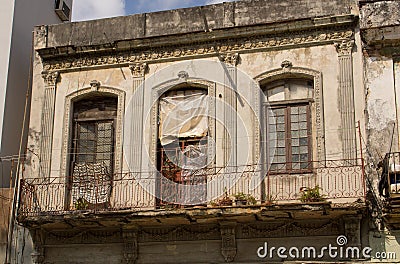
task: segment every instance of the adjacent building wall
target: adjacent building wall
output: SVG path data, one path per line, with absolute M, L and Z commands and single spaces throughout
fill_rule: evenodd
M 24 111 L 26 100 L 26 95 L 30 93 L 31 79 L 33 27 L 37 25 L 46 24 L 56 24 L 62 22 L 54 10 L 54 0 L 37 1 L 33 5 L 32 1 L 26 0 L 5 0 L 1 9 L 0 20 L 2 27 L 0 47 L 1 54 L 0 69 L 0 147 L 0 157 L 19 155 L 23 125 Z M 2 162 L 6 172 L 1 177 L 0 186 L 8 186 L 9 182 L 9 172 L 11 168 L 10 162 Z M 22 153 L 24 155 L 28 128 L 28 121 L 26 121 L 22 146 Z M 28 99 L 27 112 L 27 120 L 29 120 L 29 101 Z M 67 2 L 72 9 L 72 1 L 68 0 Z

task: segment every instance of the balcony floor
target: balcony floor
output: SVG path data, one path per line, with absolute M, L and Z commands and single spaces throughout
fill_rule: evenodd
M 76 228 L 96 228 L 128 226 L 143 227 L 149 226 L 172 225 L 207 224 L 217 223 L 221 221 L 234 221 L 240 223 L 258 221 L 269 222 L 267 221 L 286 220 L 327 219 L 338 218 L 342 216 L 356 215 L 362 213 L 366 208 L 365 203 L 361 201 L 356 201 L 352 203 L 340 204 L 329 202 L 295 203 L 263 205 L 237 206 L 211 207 L 197 207 L 177 209 L 132 210 L 104 211 L 99 211 L 81 210 L 61 212 L 57 214 L 45 213 L 33 216 L 18 217 L 19 222 L 24 226 L 30 228 L 41 228 L 51 230 L 56 230 Z

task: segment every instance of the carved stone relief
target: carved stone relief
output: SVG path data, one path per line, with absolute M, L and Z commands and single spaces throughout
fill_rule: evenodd
M 233 262 L 237 253 L 236 237 L 236 233 L 235 231 L 236 227 L 236 223 L 220 223 L 221 241 L 222 242 L 221 249 L 221 253 L 223 256 L 225 260 L 225 262 Z
M 130 68 L 133 77 L 138 77 L 136 78 L 144 77 L 144 76 L 148 69 L 148 67 L 147 63 L 134 63 L 129 65 L 129 70 Z
M 122 52 L 117 55 L 101 55 L 97 56 L 89 55 L 71 56 L 61 59 L 44 61 L 44 71 L 69 70 L 80 70 L 84 67 L 94 67 L 108 65 L 115 65 L 120 67 L 122 65 L 131 65 L 134 75 L 138 73 L 143 75 L 143 67 L 135 63 L 152 62 L 156 62 L 164 60 L 174 60 L 184 58 L 188 58 L 210 56 L 214 56 L 222 54 L 223 59 L 236 64 L 238 52 L 252 50 L 264 50 L 280 48 L 291 48 L 304 46 L 317 45 L 348 40 L 353 37 L 353 31 L 346 27 L 333 29 L 317 30 L 299 32 L 288 35 L 273 36 L 269 35 L 259 36 L 251 38 L 239 39 L 233 39 L 221 41 L 198 44 L 186 45 L 170 47 L 155 48 L 145 51 L 138 51 Z
M 136 261 L 138 257 L 138 235 L 136 230 L 124 230 L 122 231 L 123 243 L 123 263 L 129 264 L 133 264 L 137 262 Z

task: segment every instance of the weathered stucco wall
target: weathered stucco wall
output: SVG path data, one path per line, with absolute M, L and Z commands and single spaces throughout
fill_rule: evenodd
M 289 2 L 276 0 L 272 1 L 264 0 L 255 0 L 251 1 L 243 1 L 200 7 L 173 10 L 153 13 L 133 15 L 125 17 L 120 17 L 75 23 L 68 23 L 48 26 L 48 41 L 36 47 L 75 46 L 109 44 L 125 40 L 158 36 L 215 30 L 238 26 L 246 26 L 265 23 L 272 23 L 303 18 L 336 15 L 342 15 L 351 13 L 350 6 L 351 0 L 335 0 L 327 2 L 308 0 L 296 0 Z
M 11 204 L 12 192 L 14 190 L 7 188 L 0 188 L 0 263 L 4 263 L 6 255 L 7 241 L 8 228 L 10 211 Z
M 395 90 L 393 76 L 393 63 L 390 58 L 380 57 L 365 57 L 366 75 L 365 81 L 366 85 L 366 99 L 368 115 L 368 123 L 367 128 L 369 137 L 368 144 L 369 149 L 372 155 L 378 160 L 391 150 L 394 151 L 398 151 L 398 139 L 397 130 L 394 126 L 396 123 L 396 119 Z M 391 147 L 391 140 L 393 137 L 393 143 Z M 393 132 L 396 133 L 392 136 Z
M 400 2 L 396 1 L 384 1 L 371 1 L 371 3 L 365 3 L 361 4 L 360 15 L 361 17 L 360 26 L 362 29 L 382 27 L 392 25 L 400 25 Z

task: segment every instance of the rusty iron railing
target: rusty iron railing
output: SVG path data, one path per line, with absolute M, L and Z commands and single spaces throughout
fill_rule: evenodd
M 253 165 L 219 168 L 208 168 L 196 171 L 185 172 L 180 182 L 170 182 L 160 178 L 158 173 L 140 172 L 130 172 L 110 175 L 111 180 L 106 183 L 93 180 L 89 182 L 74 182 L 72 177 L 63 178 L 57 177 L 42 179 L 38 178 L 21 180 L 18 216 L 23 217 L 46 215 L 60 215 L 79 210 L 91 211 L 160 210 L 169 205 L 187 204 L 207 206 L 213 206 L 226 193 L 233 199 L 235 194 L 242 193 L 254 197 L 258 204 L 273 202 L 278 203 L 288 203 L 299 202 L 303 191 L 308 188 L 318 187 L 324 200 L 328 200 L 337 203 L 346 203 L 360 199 L 365 199 L 365 175 L 361 160 L 329 160 L 317 162 L 311 162 L 306 171 L 296 171 L 281 173 L 272 172 L 264 173 L 261 165 Z M 99 180 L 106 177 L 98 177 Z M 168 201 L 161 204 L 160 201 Z

